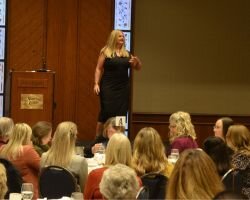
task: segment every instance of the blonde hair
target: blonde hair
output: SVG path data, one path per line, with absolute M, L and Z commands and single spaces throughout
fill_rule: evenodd
M 12 133 L 14 125 L 14 123 L 12 119 L 7 117 L 0 117 L 0 136 L 4 139 L 6 138 L 7 139 L 9 138 L 11 133 Z
M 197 149 L 189 149 L 184 151 L 183 151 L 174 168 L 171 175 L 167 185 L 167 199 L 211 199 L 218 193 L 224 190 L 224 187 L 217 172 L 215 164 L 207 154 L 201 150 Z
M 176 132 L 174 134 L 170 135 L 170 139 L 171 143 L 175 138 L 182 136 L 189 136 L 193 138 L 194 139 L 196 139 L 196 134 L 194 128 L 194 127 L 191 121 L 191 117 L 189 113 L 181 111 L 179 111 L 172 114 L 169 119 L 169 123 L 171 123 L 175 124 L 176 128 Z
M 14 160 L 21 155 L 23 151 L 22 146 L 30 144 L 31 140 L 32 130 L 30 126 L 28 124 L 24 123 L 17 123 L 14 127 L 11 135 L 7 144 L 5 145 L 0 153 L 0 156 L 7 159 L 14 159 Z
M 112 117 L 110 118 L 104 123 L 103 130 L 103 136 L 106 137 L 107 137 L 107 131 L 110 126 L 116 130 L 118 132 L 124 133 L 125 131 L 125 127 L 123 126 L 116 126 L 116 117 Z
M 150 127 L 145 127 L 140 130 L 136 136 L 134 142 L 133 148 L 132 165 L 138 175 L 142 175 L 146 173 L 153 172 L 162 172 L 166 171 L 167 165 L 168 164 L 167 159 L 165 153 L 165 148 L 163 144 L 162 140 L 159 134 L 154 128 Z
M 250 134 L 249 130 L 246 126 L 242 125 L 231 125 L 228 130 L 226 137 L 226 141 L 228 146 L 234 150 L 235 152 L 240 151 L 241 151 L 246 154 L 250 155 Z
M 131 144 L 128 138 L 124 134 L 120 133 L 116 133 L 112 135 L 112 136 L 109 140 L 108 144 L 107 144 L 105 161 L 105 165 L 109 166 L 110 165 L 114 165 L 119 163 L 122 164 L 129 166 L 131 166 L 131 159 L 132 155 Z
M 4 199 L 5 195 L 6 194 L 8 190 L 7 183 L 7 179 L 6 170 L 3 164 L 0 163 L 0 199 Z
M 103 196 L 107 199 L 111 200 L 112 199 L 122 199 L 126 200 L 127 199 L 136 199 L 137 192 L 139 188 L 139 186 L 136 174 L 134 170 L 127 166 L 122 164 L 117 164 L 114 166 L 112 166 L 106 170 L 105 171 L 102 177 L 100 184 L 100 191 Z
M 113 30 L 110 34 L 106 43 L 106 46 L 102 48 L 101 53 L 103 53 L 106 57 L 111 58 L 115 57 L 115 53 L 117 42 L 117 41 L 119 34 L 124 33 L 120 30 Z M 129 57 L 129 54 L 125 47 L 125 41 L 120 50 L 120 56 L 125 57 Z
M 45 159 L 44 160 L 44 165 L 46 166 L 55 165 L 63 167 L 68 167 L 71 161 L 75 151 L 75 143 L 78 131 L 77 132 L 77 127 L 75 123 L 68 121 L 64 122 L 61 122 L 57 127 L 54 136 L 53 136 L 51 148 L 45 153 L 44 154 Z

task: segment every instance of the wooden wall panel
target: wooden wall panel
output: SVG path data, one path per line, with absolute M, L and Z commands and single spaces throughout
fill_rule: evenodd
M 75 121 L 75 112 L 76 90 L 76 71 L 77 63 L 76 65 L 77 53 L 77 40 L 78 42 L 77 33 L 77 20 L 78 0 L 55 0 L 51 1 L 48 1 L 47 20 L 47 62 L 48 68 L 56 72 L 55 79 L 55 103 L 56 105 L 54 113 L 54 125 L 57 125 L 59 122 L 67 120 Z
M 169 130 L 168 125 L 169 127 L 169 122 L 168 122 L 170 114 L 158 113 L 132 113 L 132 122 L 131 126 L 130 139 L 133 140 L 140 129 L 146 127 L 152 127 L 156 129 L 158 131 L 162 138 L 165 143 L 168 139 L 168 134 Z M 196 133 L 197 135 L 197 141 L 200 147 L 201 147 L 204 140 L 207 137 L 214 134 L 213 131 L 213 127 L 217 119 L 224 116 L 217 115 L 195 114 L 191 114 L 192 122 L 194 124 Z M 239 116 L 233 115 L 235 116 L 230 116 L 234 121 L 237 124 L 243 124 L 250 128 L 250 116 Z
M 45 20 L 44 15 L 44 0 L 35 0 L 37 1 L 29 0 L 22 1 L 18 0 L 9 0 L 8 3 L 8 31 L 7 40 L 8 38 L 7 47 L 7 59 L 8 69 L 19 70 L 28 70 L 40 68 L 42 63 L 44 38 L 44 24 Z
M 107 0 L 103 1 L 95 0 L 38 0 L 34 1 L 30 0 L 10 0 L 8 3 L 8 17 L 9 21 L 8 28 L 8 64 L 9 68 L 17 71 L 30 70 L 41 68 L 44 60 L 45 61 L 47 69 L 55 71 L 55 78 L 54 99 L 55 103 L 53 124 L 55 128 L 61 121 L 71 120 L 77 123 L 79 131 L 79 139 L 84 140 L 91 140 L 95 135 L 95 130 L 99 108 L 99 98 L 93 94 L 94 73 L 97 60 L 100 49 L 104 46 L 108 35 L 112 29 L 113 21 L 113 0 Z
M 113 19 L 112 15 L 113 11 L 113 5 L 112 0 L 98 1 L 88 0 L 80 1 L 79 6 L 79 27 L 78 25 L 79 33 L 78 37 L 79 39 L 79 45 L 77 73 L 76 79 L 77 81 L 76 116 L 76 122 L 77 122 L 80 134 L 79 133 L 79 138 L 83 140 L 92 140 L 95 136 L 95 130 L 99 108 L 99 97 L 95 95 L 93 91 L 94 83 L 94 74 L 96 65 L 100 50 L 105 44 L 107 38 L 112 28 L 113 23 Z

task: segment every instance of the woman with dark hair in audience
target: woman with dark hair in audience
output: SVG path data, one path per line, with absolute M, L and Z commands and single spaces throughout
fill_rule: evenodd
M 38 121 L 32 128 L 32 139 L 33 145 L 35 149 L 40 156 L 49 149 L 49 142 L 51 141 L 52 127 L 51 123 L 50 122 L 42 121 Z
M 180 153 L 186 149 L 194 148 L 198 148 L 198 145 L 196 141 L 196 135 L 194 127 L 191 121 L 191 117 L 189 113 L 181 111 L 179 111 L 172 114 L 169 119 L 169 130 L 170 150 L 173 149 L 178 149 Z
M 232 158 L 233 174 L 232 172 L 233 177 L 235 174 L 235 181 L 236 179 L 240 181 L 237 185 L 236 188 L 236 192 L 239 188 L 242 194 L 246 196 L 250 199 L 250 134 L 249 130 L 246 126 L 242 125 L 233 125 L 229 127 L 226 137 L 226 141 L 228 146 L 233 149 L 234 153 Z
M 210 157 L 203 151 L 199 149 L 189 149 L 182 152 L 176 164 L 168 182 L 167 190 L 167 194 L 166 198 L 169 199 L 212 199 L 215 195 L 224 190 L 224 188 L 220 178 L 217 172 L 216 167 L 214 163 Z
M 203 143 L 203 150 L 211 157 L 215 164 L 218 172 L 221 177 L 232 167 L 231 163 L 233 152 L 233 150 L 227 146 L 225 142 L 222 138 L 213 136 L 208 136 Z
M 234 123 L 232 119 L 229 117 L 221 117 L 223 118 L 219 118 L 216 122 L 213 130 L 216 137 L 219 137 L 223 139 L 224 141 L 229 127 Z
M 84 156 L 88 158 L 91 157 L 93 157 L 95 153 L 99 150 L 100 146 L 102 146 L 106 147 L 108 142 L 110 138 L 115 132 L 119 132 L 124 133 L 125 129 L 125 127 L 123 126 L 116 126 L 116 118 L 114 117 L 110 118 L 105 122 L 103 129 L 103 134 L 97 135 L 95 139 L 90 145 L 85 147 L 84 150 Z
M 68 121 L 64 122 L 61 122 L 57 127 L 53 138 L 51 147 L 50 148 L 47 152 L 43 153 L 41 159 L 41 168 L 53 165 L 62 167 L 67 169 L 73 173 L 75 175 L 80 186 L 80 189 L 84 188 L 87 177 L 88 171 L 87 163 L 85 158 L 79 155 L 76 155 L 75 150 L 75 144 L 78 132 L 76 124 L 72 122 Z
M 32 130 L 28 124 L 22 123 L 17 123 L 14 127 L 11 135 L 7 144 L 2 146 L 0 150 L 0 157 L 3 158 L 7 159 L 12 162 L 15 167 L 20 171 L 23 181 L 27 183 L 32 183 L 34 188 L 34 199 L 38 198 L 38 176 L 40 168 L 40 158 L 38 154 L 33 147 L 31 140 L 32 132 Z
M 0 117 L 0 146 L 4 145 L 5 143 L 6 145 L 9 139 L 10 135 L 12 132 L 14 125 L 14 123 L 12 119 L 7 117 Z

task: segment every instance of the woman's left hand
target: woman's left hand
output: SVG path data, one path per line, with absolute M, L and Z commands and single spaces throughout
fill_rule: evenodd
M 132 67 L 139 70 L 141 67 L 141 62 L 138 57 L 131 55 L 131 57 L 129 61 L 131 63 Z

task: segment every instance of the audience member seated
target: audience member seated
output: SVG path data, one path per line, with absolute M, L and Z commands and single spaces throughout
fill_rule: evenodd
M 169 177 L 173 169 L 173 165 L 169 163 L 168 164 L 167 158 L 165 152 L 165 148 L 160 135 L 159 134 L 154 128 L 150 127 L 145 127 L 140 130 L 136 136 L 134 141 L 133 148 L 132 165 L 138 175 L 141 176 L 148 173 L 154 172 L 158 172 L 166 176 L 167 177 Z
M 115 133 L 110 139 L 107 145 L 106 152 L 105 164 L 104 167 L 92 170 L 89 174 L 84 192 L 84 199 L 102 199 L 103 197 L 100 191 L 99 185 L 101 181 L 104 171 L 110 167 L 111 166 L 118 164 L 118 163 L 126 165 L 131 168 L 131 159 L 132 155 L 131 144 L 129 140 L 124 134 L 120 133 Z M 138 180 L 140 187 L 141 185 L 141 181 L 139 177 Z
M 38 121 L 32 128 L 32 139 L 33 145 L 35 149 L 40 156 L 49 149 L 49 144 L 51 140 L 52 128 L 52 126 L 50 122 L 42 121 Z
M 0 158 L 0 163 L 4 166 L 6 170 L 7 180 L 7 184 L 8 190 L 6 194 L 5 195 L 5 199 L 9 199 L 9 194 L 12 193 L 20 193 L 22 184 L 23 182 L 22 177 L 20 173 L 16 168 L 9 160 L 2 158 Z
M 100 191 L 104 198 L 108 200 L 118 199 L 123 200 L 131 199 L 136 199 L 137 192 L 139 189 L 138 180 L 135 171 L 131 168 L 125 165 L 121 164 L 117 164 L 113 166 L 112 166 L 106 170 L 103 174 L 100 184 Z
M 62 122 L 57 126 L 52 142 L 50 149 L 45 153 L 42 154 L 41 161 L 41 168 L 53 165 L 65 168 L 72 172 L 76 177 L 77 181 L 80 185 L 81 189 L 84 188 L 87 177 L 88 172 L 88 168 L 87 163 L 85 158 L 79 155 L 76 155 L 75 150 L 75 144 L 78 132 L 76 124 L 72 122 L 68 121 L 64 122 Z
M 169 199 L 212 199 L 215 195 L 224 190 L 224 188 L 220 178 L 217 172 L 216 167 L 214 163 L 210 157 L 203 151 L 199 149 L 189 149 L 184 151 L 183 151 L 175 166 L 168 182 L 167 190 L 167 194 L 166 198 Z
M 135 138 L 133 147 L 132 166 L 135 170 L 138 176 L 141 176 L 141 178 L 143 185 L 147 186 L 149 190 L 149 197 L 153 199 L 161 199 L 165 197 L 165 191 L 168 177 L 169 177 L 173 168 L 172 164 L 168 163 L 167 158 L 165 152 L 165 148 L 161 138 L 158 132 L 154 128 L 146 127 L 141 129 L 138 133 Z M 167 178 L 163 178 L 157 175 L 158 174 L 164 175 Z M 157 173 L 154 176 L 153 173 Z
M 33 147 L 31 140 L 32 132 L 32 130 L 28 124 L 22 123 L 17 123 L 14 127 L 11 135 L 7 144 L 2 146 L 0 150 L 0 157 L 3 158 L 7 159 L 13 163 L 13 164 L 21 174 L 23 181 L 28 183 L 32 183 L 34 187 L 34 198 L 38 198 L 38 177 L 40 166 L 40 158 L 39 156 Z
M 233 153 L 233 150 L 227 146 L 225 142 L 222 138 L 214 136 L 210 136 L 204 140 L 203 145 L 203 150 L 211 157 L 215 164 L 218 172 L 221 177 L 230 169 L 232 168 L 231 162 Z
M 229 117 L 221 117 L 223 118 L 219 118 L 216 122 L 213 130 L 214 131 L 214 135 L 217 137 L 219 137 L 223 139 L 224 141 L 229 127 L 234 123 L 232 119 Z
M 5 194 L 6 194 L 8 189 L 7 184 L 7 179 L 5 167 L 1 164 L 0 165 L 0 199 L 5 199 Z
M 250 199 L 250 134 L 249 130 L 246 126 L 242 125 L 233 125 L 229 127 L 226 137 L 226 141 L 228 146 L 233 149 L 234 153 L 232 159 L 233 173 L 229 173 L 233 176 L 237 176 L 234 178 L 241 182 L 237 184 L 237 188 L 240 188 L 239 191 L 236 188 L 236 192 L 239 192 L 246 196 Z M 229 183 L 225 181 L 224 182 L 227 188 L 231 189 L 234 189 L 234 187 L 232 188 L 233 182 Z
M 172 114 L 169 119 L 169 127 L 170 131 L 169 134 L 170 146 L 170 150 L 168 154 L 170 153 L 171 149 L 178 149 L 180 153 L 186 149 L 198 148 L 197 142 L 195 141 L 196 137 L 196 135 L 193 124 L 192 125 L 190 114 L 186 112 L 179 111 Z
M 102 145 L 106 147 L 109 140 L 112 135 L 116 132 L 120 132 L 124 133 L 125 129 L 125 127 L 123 126 L 116 126 L 116 118 L 114 117 L 110 118 L 105 122 L 103 129 L 103 134 L 97 135 L 97 136 L 93 142 L 89 145 L 84 148 L 84 156 L 87 158 L 93 157 L 94 155 L 94 153 L 96 153 L 100 147 Z
M 11 118 L 5 117 L 0 117 L 0 148 L 3 144 L 7 144 L 7 142 L 9 138 L 10 134 L 11 134 L 14 126 L 13 120 Z

